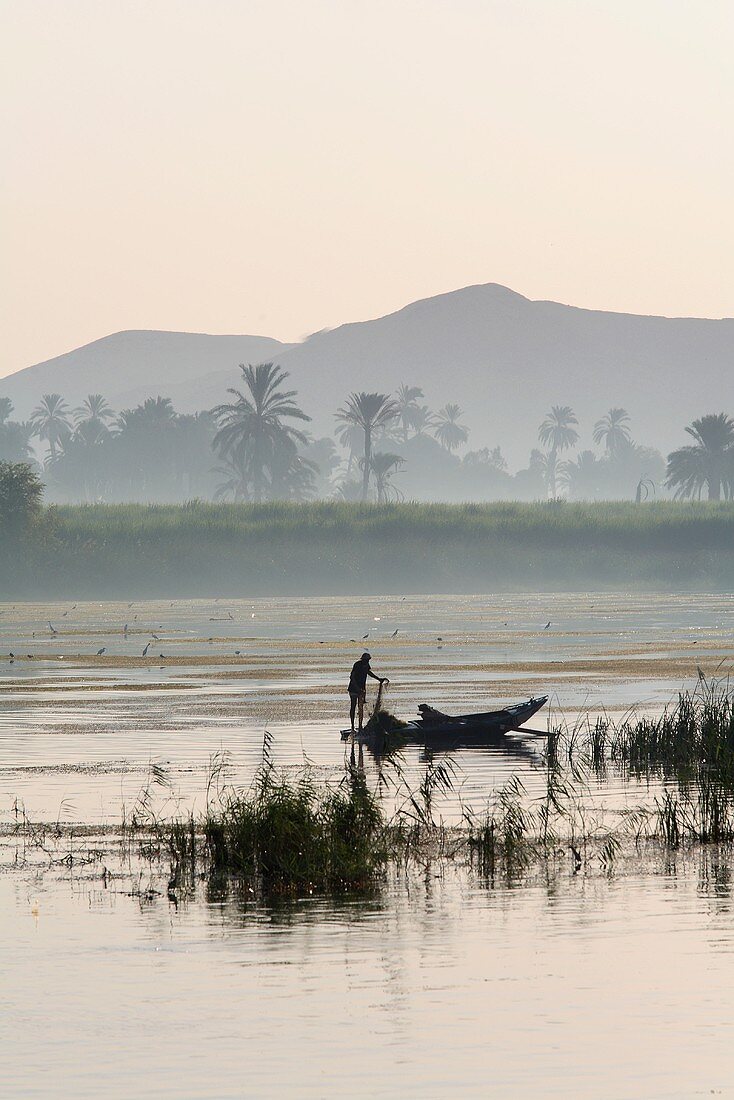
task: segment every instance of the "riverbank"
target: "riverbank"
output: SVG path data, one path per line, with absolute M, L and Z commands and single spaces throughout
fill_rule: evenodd
M 610 589 L 727 591 L 734 588 L 734 504 L 693 502 L 571 504 L 546 502 L 449 505 L 403 503 L 381 506 L 338 503 L 231 505 L 194 502 L 184 505 L 98 505 L 49 508 L 22 544 L 0 533 L 0 594 L 5 598 L 52 598 L 62 592 L 70 597 L 251 595 L 404 593 Z

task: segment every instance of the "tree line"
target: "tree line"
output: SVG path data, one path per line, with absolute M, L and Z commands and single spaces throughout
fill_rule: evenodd
M 194 414 L 177 414 L 170 399 L 160 396 L 116 413 L 101 394 L 90 394 L 79 408 L 71 409 L 60 394 L 45 394 L 27 422 L 13 421 L 11 400 L 0 397 L 0 463 L 27 463 L 43 476 L 51 500 L 116 501 L 182 501 L 196 498 L 252 501 L 327 498 L 383 502 L 425 495 L 444 495 L 448 499 L 643 499 L 668 493 L 680 498 L 734 499 L 734 420 L 725 413 L 706 414 L 684 429 L 694 442 L 674 451 L 666 458 L 632 439 L 630 415 L 622 408 L 612 408 L 593 425 L 592 438 L 602 453 L 586 449 L 573 454 L 580 440 L 578 419 L 570 406 L 553 406 L 538 428 L 539 447 L 532 450 L 526 467 L 510 474 L 500 446 L 456 453 L 468 445 L 469 435 L 460 406 L 450 403 L 433 413 L 418 386 L 401 385 L 395 394 L 355 392 L 335 411 L 335 436 L 314 439 L 306 428 L 311 418 L 299 407 L 297 391 L 288 388 L 288 373 L 273 363 L 240 366 L 241 388 L 230 388 L 222 405 Z M 42 462 L 36 460 L 36 446 L 46 446 Z

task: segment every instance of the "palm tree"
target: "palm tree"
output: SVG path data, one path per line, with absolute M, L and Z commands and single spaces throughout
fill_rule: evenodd
M 104 445 L 111 438 L 105 426 L 90 420 L 85 422 L 81 422 L 75 431 L 66 435 L 60 440 L 56 456 L 48 465 L 53 484 L 72 499 L 77 499 L 80 492 L 86 502 L 99 499 L 105 487 L 105 473 L 106 467 Z
M 572 409 L 568 406 L 553 406 L 550 412 L 540 426 L 539 431 L 539 441 L 557 453 L 573 446 L 579 438 L 578 433 L 573 427 L 578 421 Z
M 218 406 L 212 411 L 220 427 L 213 440 L 213 446 L 224 458 L 236 451 L 242 451 L 246 457 L 244 461 L 252 472 L 253 494 L 256 501 L 261 502 L 265 485 L 265 469 L 269 466 L 272 471 L 280 449 L 295 442 L 307 443 L 307 435 L 295 427 L 283 423 L 284 419 L 311 420 L 294 402 L 296 391 L 279 389 L 290 375 L 272 363 L 261 363 L 254 366 L 239 364 L 249 394 L 231 388 L 227 390 L 236 400 Z
M 463 412 L 458 404 L 448 404 L 436 413 L 436 421 L 433 434 L 444 447 L 451 452 L 461 444 L 466 442 L 468 438 L 468 430 L 457 422 L 463 416 Z
M 349 456 L 347 466 L 347 474 L 350 474 L 358 451 L 363 447 L 363 431 L 359 426 L 353 423 L 345 423 L 342 427 L 337 429 L 337 438 L 340 444 L 349 451 Z
M 58 444 L 71 432 L 68 406 L 58 393 L 43 395 L 40 403 L 32 413 L 31 418 L 34 434 L 41 439 L 45 439 L 49 442 L 50 456 L 53 463 L 56 458 Z
M 89 394 L 81 406 L 74 410 L 74 415 L 77 429 L 81 424 L 93 424 L 101 432 L 107 430 L 106 421 L 114 420 L 115 414 L 101 394 Z
M 387 394 L 359 392 L 350 395 L 344 407 L 336 413 L 337 423 L 342 426 L 353 425 L 361 429 L 364 435 L 364 443 L 362 493 L 362 500 L 367 501 L 370 474 L 372 469 L 372 445 L 373 435 L 392 421 L 399 415 L 398 403 Z
M 9 418 L 13 410 L 13 405 L 11 400 L 6 397 L 0 397 L 0 426 L 4 425 Z
M 533 448 L 530 458 L 530 468 L 540 474 L 546 487 L 548 498 L 555 499 L 557 495 L 557 482 L 566 464 L 559 461 L 557 452 L 554 448 L 545 453 Z
M 396 401 L 398 408 L 398 418 L 401 424 L 403 436 L 403 442 L 407 442 L 409 429 L 414 428 L 414 417 L 419 407 L 416 401 L 424 396 L 423 390 L 419 387 L 402 384 L 397 390 Z
M 603 442 L 608 453 L 613 456 L 618 452 L 619 448 L 630 441 L 629 416 L 624 408 L 614 407 L 609 410 L 607 414 L 595 423 L 593 430 L 593 441 L 598 444 Z
M 391 483 L 391 476 L 406 463 L 400 455 L 384 452 L 373 452 L 371 466 L 375 481 L 378 505 L 384 504 L 391 494 L 397 497 L 399 492 Z
M 316 489 L 316 476 L 319 471 L 318 465 L 298 452 L 296 444 L 290 440 L 275 451 L 273 460 L 269 467 L 270 477 L 269 496 L 274 500 L 303 501 L 314 497 Z
M 435 424 L 435 417 L 427 405 L 416 405 L 411 415 L 411 423 L 415 436 L 422 435 L 433 428 Z
M 216 499 L 222 499 L 231 495 L 235 502 L 241 502 L 249 499 L 249 491 L 250 473 L 245 463 L 245 455 L 239 451 L 233 451 L 222 460 L 222 465 L 215 467 L 214 472 L 222 476 L 223 480 L 219 482 L 214 495 Z
M 549 451 L 545 465 L 545 476 L 550 498 L 556 496 L 556 478 L 560 470 L 557 453 L 573 446 L 578 440 L 578 433 L 573 426 L 579 422 L 570 406 L 553 406 L 550 412 L 540 426 L 538 435 L 540 442 L 548 447 Z
M 176 419 L 176 413 L 171 399 L 159 395 L 155 398 L 149 397 L 132 411 L 137 415 L 138 424 L 146 430 L 153 430 Z
M 567 488 L 571 497 L 575 499 L 593 499 L 597 497 L 600 491 L 600 468 L 604 469 L 604 463 L 600 462 L 592 451 L 586 450 L 581 452 L 575 462 L 569 461 L 558 464 L 557 474 L 559 479 Z
M 699 499 L 705 485 L 708 490 L 708 500 L 720 501 L 722 488 L 727 500 L 734 494 L 734 421 L 724 413 L 705 415 L 684 429 L 695 440 L 695 445 L 683 447 L 671 453 L 668 457 L 666 484 L 675 489 L 675 498 L 687 498 L 697 494 Z

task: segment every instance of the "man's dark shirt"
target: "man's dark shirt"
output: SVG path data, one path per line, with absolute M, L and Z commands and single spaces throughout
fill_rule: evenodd
M 350 694 L 360 694 L 366 690 L 366 680 L 368 675 L 375 676 L 371 671 L 369 662 L 360 660 L 354 663 L 351 673 L 348 690 Z

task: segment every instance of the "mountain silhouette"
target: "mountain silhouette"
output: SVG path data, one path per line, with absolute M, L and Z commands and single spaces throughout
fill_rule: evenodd
M 389 315 L 320 332 L 293 346 L 263 337 L 132 331 L 119 333 L 0 380 L 0 395 L 12 398 L 18 416 L 26 416 L 43 392 L 56 391 L 74 405 L 90 392 L 102 392 L 117 410 L 159 393 L 172 398 L 178 411 L 191 411 L 224 401 L 227 385 L 237 385 L 237 363 L 273 360 L 289 371 L 303 408 L 312 416 L 314 434 L 334 433 L 333 413 L 352 390 L 392 390 L 402 382 L 421 386 L 432 408 L 455 401 L 464 408 L 472 447 L 500 444 L 512 463 L 523 462 L 536 442 L 538 424 L 552 404 L 571 405 L 579 417 L 580 447 L 590 446 L 592 423 L 613 406 L 625 406 L 632 418 L 632 434 L 637 441 L 667 451 L 685 441 L 683 426 L 702 413 L 724 410 L 734 414 L 734 319 L 663 318 L 589 310 L 547 301 L 534 301 L 497 284 L 484 284 L 417 301 Z

